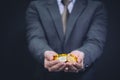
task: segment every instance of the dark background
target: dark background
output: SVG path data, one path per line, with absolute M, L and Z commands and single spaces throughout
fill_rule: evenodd
M 2 48 L 0 49 L 4 51 L 2 53 L 1 51 L 2 62 L 3 64 L 0 73 L 1 71 L 3 75 L 2 75 L 0 80 L 9 80 L 7 79 L 14 80 L 32 80 L 33 73 L 35 69 L 36 65 L 36 63 L 32 57 L 30 56 L 28 51 L 27 46 L 25 35 L 25 13 L 26 9 L 28 5 L 31 0 L 4 0 L 0 2 L 1 3 L 0 12 L 2 21 L 0 28 L 3 31 L 0 31 L 4 34 L 1 36 L 1 40 L 3 39 L 2 43 L 0 44 L 3 44 L 3 50 Z M 107 42 L 104 51 L 104 53 L 99 61 L 98 67 L 96 67 L 97 71 L 95 76 L 97 77 L 97 80 L 120 80 L 120 75 L 119 77 L 120 71 L 120 63 L 119 59 L 120 55 L 120 17 L 120 7 L 119 0 L 102 0 L 106 7 L 108 11 L 109 17 L 109 22 L 108 31 Z

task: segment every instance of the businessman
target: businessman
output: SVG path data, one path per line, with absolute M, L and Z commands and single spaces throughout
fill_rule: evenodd
M 40 72 L 35 75 L 38 75 L 34 78 L 37 80 L 94 80 L 94 67 L 97 59 L 99 58 L 103 51 L 104 46 L 106 39 L 106 28 L 108 23 L 107 22 L 107 14 L 105 9 L 102 3 L 98 1 L 92 0 L 33 0 L 35 1 L 31 1 L 26 13 L 27 31 L 27 37 L 29 49 L 32 54 L 37 60 L 40 64 L 38 68 L 37 72 L 39 71 Z M 57 60 L 53 60 L 53 56 L 60 53 L 64 53 L 71 54 L 75 55 L 78 59 L 78 62 L 74 63 L 72 63 L 66 62 L 68 63 L 61 62 Z

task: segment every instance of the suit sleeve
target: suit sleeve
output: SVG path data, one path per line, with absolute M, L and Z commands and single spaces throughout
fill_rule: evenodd
M 29 6 L 28 7 L 28 8 L 26 12 L 26 20 L 27 28 L 26 26 L 27 34 L 26 32 L 27 36 L 28 45 L 30 53 L 32 53 L 35 58 L 42 64 L 44 64 L 44 52 L 47 50 L 52 50 L 48 45 L 45 35 L 43 27 L 41 23 L 40 18 L 38 14 L 37 9 L 34 3 L 35 2 L 31 2 Z
M 107 16 L 106 10 L 105 9 L 103 5 L 101 3 L 97 9 L 96 8 L 95 14 L 93 18 L 93 20 L 90 26 L 90 28 L 87 34 L 87 37 L 82 47 L 77 50 L 79 50 L 83 52 L 84 52 L 85 56 L 84 61 L 84 65 L 85 67 L 89 67 L 97 58 L 99 58 L 103 51 L 103 48 L 106 41 L 107 26 L 108 25 Z

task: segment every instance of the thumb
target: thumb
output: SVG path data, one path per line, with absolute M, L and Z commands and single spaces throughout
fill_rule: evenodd
M 45 53 L 45 58 L 50 61 L 51 60 L 53 60 L 53 57 L 58 54 L 52 51 L 49 51 Z

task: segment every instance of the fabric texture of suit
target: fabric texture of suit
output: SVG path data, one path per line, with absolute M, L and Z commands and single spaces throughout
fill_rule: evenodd
M 76 0 L 72 11 L 70 15 L 67 23 L 66 33 L 64 36 L 63 29 L 61 15 L 58 8 L 57 1 L 58 0 L 34 0 L 36 1 L 32 1 L 29 6 L 26 13 L 27 29 L 27 38 L 29 46 L 29 50 L 42 65 L 44 64 L 44 53 L 46 50 L 50 50 L 54 51 L 58 53 L 68 53 L 74 50 L 79 50 L 84 52 L 85 54 L 84 63 L 86 70 L 82 72 L 77 73 L 63 73 L 65 72 L 50 73 L 47 71 L 42 67 L 41 67 L 40 71 L 43 75 L 44 73 L 43 77 L 39 75 L 40 76 L 40 80 L 42 79 L 45 80 L 59 80 L 63 79 L 64 76 L 65 80 L 90 80 L 90 76 L 94 71 L 94 67 L 92 64 L 99 58 L 102 53 L 105 42 L 106 36 L 107 18 L 107 14 L 105 9 L 102 3 L 98 1 L 86 0 Z M 89 67 L 92 65 L 92 68 Z

